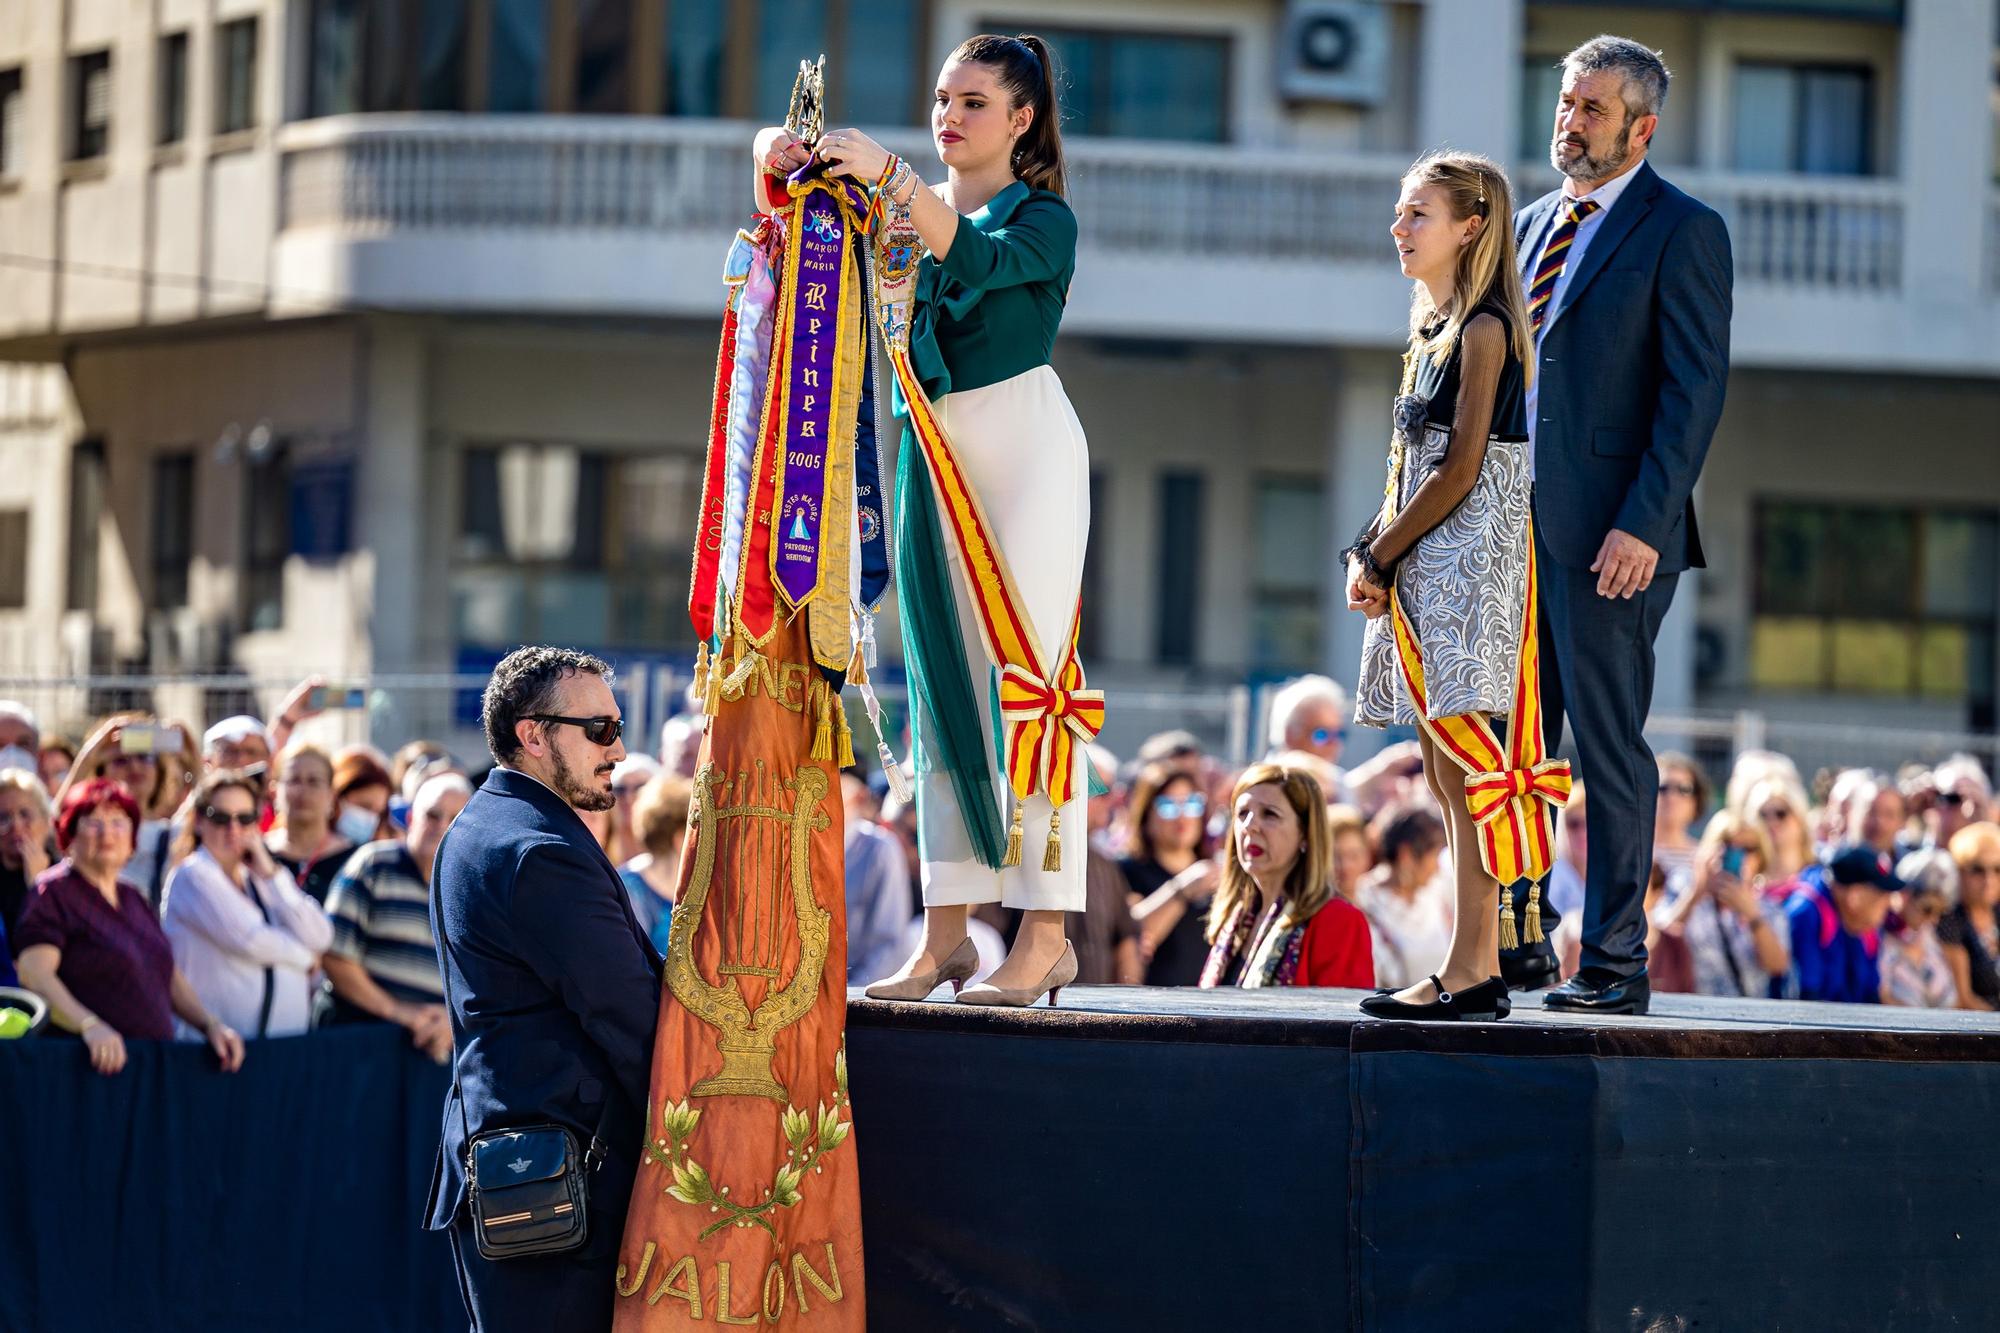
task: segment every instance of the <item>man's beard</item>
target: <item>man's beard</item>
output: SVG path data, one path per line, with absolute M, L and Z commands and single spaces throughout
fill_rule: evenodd
M 601 789 L 580 780 L 574 770 L 570 768 L 560 750 L 553 750 L 555 789 L 574 809 L 595 812 L 609 810 L 615 803 L 615 794 L 607 789 Z M 597 770 L 594 766 L 588 775 L 594 778 Z
M 1565 159 L 1562 150 L 1571 143 L 1565 135 L 1558 134 L 1552 138 L 1550 157 L 1551 163 L 1559 172 L 1572 179 L 1583 181 L 1603 180 L 1617 174 L 1629 160 L 1631 152 L 1629 138 L 1629 119 L 1607 155 L 1601 158 L 1591 156 L 1586 145 L 1577 145 L 1581 150 L 1574 159 Z

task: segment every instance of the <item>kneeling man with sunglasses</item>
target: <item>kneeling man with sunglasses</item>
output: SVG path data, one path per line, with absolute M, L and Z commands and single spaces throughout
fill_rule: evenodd
M 432 877 L 432 922 L 452 1025 L 454 1082 L 445 1104 L 441 1144 L 425 1227 L 448 1231 L 471 1324 L 479 1332 L 610 1327 L 616 1257 L 639 1156 L 660 994 L 660 960 L 635 920 L 617 873 L 577 813 L 613 806 L 612 768 L 625 757 L 620 716 L 604 661 L 566 649 L 532 647 L 516 650 L 497 666 L 481 703 L 484 732 L 497 765 L 443 838 Z

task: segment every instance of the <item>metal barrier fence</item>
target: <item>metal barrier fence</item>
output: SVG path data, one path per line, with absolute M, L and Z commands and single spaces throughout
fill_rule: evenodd
M 1647 734 L 1656 749 L 1683 749 L 1721 780 L 1737 755 L 1748 749 L 1771 749 L 1792 757 L 1808 782 L 1822 771 L 1861 765 L 1891 772 L 1908 763 L 1933 764 L 1956 752 L 1978 756 L 1990 773 L 2000 771 L 2000 736 L 1984 733 L 1880 727 L 1778 718 L 1746 712 L 1654 715 Z M 200 730 L 233 713 L 271 717 L 299 678 L 263 678 L 234 675 L 100 675 L 60 677 L 0 675 L 0 698 L 20 702 L 35 711 L 46 735 L 80 741 L 97 719 L 122 708 L 143 711 Z M 324 714 L 301 725 L 298 735 L 331 745 L 365 742 L 389 751 L 417 737 L 440 741 L 470 761 L 485 754 L 476 716 L 485 674 L 380 674 L 331 682 L 365 690 L 365 708 Z M 1263 751 L 1274 684 L 1203 689 L 1110 689 L 1110 715 L 1103 741 L 1115 754 L 1128 759 L 1146 737 L 1172 729 L 1186 730 L 1226 763 L 1241 764 Z M 643 664 L 621 667 L 614 684 L 627 720 L 628 748 L 655 751 L 663 722 L 688 708 L 689 673 Z M 877 684 L 891 746 L 900 748 L 905 698 L 901 684 Z M 1356 753 L 1373 748 L 1367 737 L 1355 735 Z M 861 725 L 861 709 L 850 714 Z

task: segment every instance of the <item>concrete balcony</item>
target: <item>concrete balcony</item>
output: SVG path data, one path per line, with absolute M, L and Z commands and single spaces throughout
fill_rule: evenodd
M 745 160 L 750 127 L 738 123 L 537 117 L 373 116 L 297 122 L 282 131 L 272 313 L 285 315 L 339 307 L 705 317 L 718 308 L 721 250 L 751 210 Z M 1072 142 L 1073 188 L 1086 250 L 1066 329 L 1096 335 L 1394 346 L 1406 315 L 1408 288 L 1391 263 L 1387 229 L 1404 159 L 1372 155 L 1299 155 L 1096 140 Z M 1737 262 L 1736 361 L 1756 366 L 1991 373 L 2000 367 L 2000 196 L 1993 201 L 1984 264 L 1957 293 L 1916 290 L 1905 218 L 1913 190 L 1894 180 L 1672 173 L 1671 177 L 1728 218 Z M 1546 167 L 1521 171 L 1521 194 L 1529 198 L 1554 182 Z M 895 146 L 928 156 L 915 136 Z

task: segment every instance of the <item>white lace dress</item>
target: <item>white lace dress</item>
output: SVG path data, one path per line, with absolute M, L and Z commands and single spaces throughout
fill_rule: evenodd
M 1422 654 L 1430 719 L 1480 711 L 1504 716 L 1512 711 L 1524 607 L 1531 495 L 1528 443 L 1516 433 L 1522 425 L 1517 375 L 1503 379 L 1486 453 L 1472 490 L 1453 512 L 1415 544 L 1394 571 L 1397 595 L 1412 624 Z M 1415 725 L 1417 718 L 1397 663 L 1391 618 L 1385 615 L 1367 624 L 1353 719 L 1368 726 Z M 1432 421 L 1432 394 L 1456 393 L 1457 374 L 1429 377 L 1420 369 L 1418 383 L 1437 378 L 1431 395 L 1417 391 L 1397 398 L 1394 427 L 1406 457 L 1395 502 L 1399 512 L 1444 458 L 1451 427 Z

